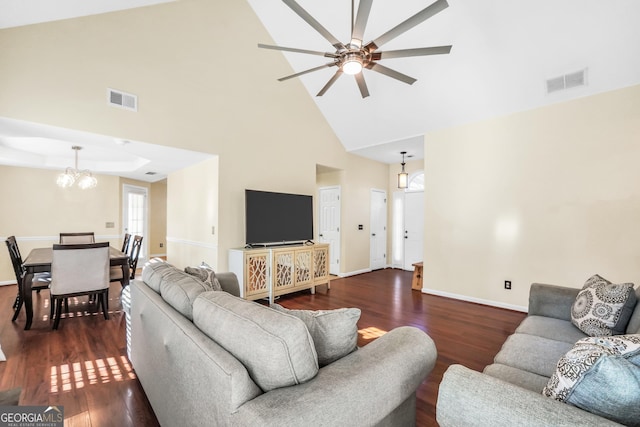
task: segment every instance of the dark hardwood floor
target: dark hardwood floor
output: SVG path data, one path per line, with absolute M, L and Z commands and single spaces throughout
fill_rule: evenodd
M 25 317 L 23 312 L 12 324 L 12 305 L 16 292 L 16 286 L 0 286 L 0 344 L 7 358 L 7 362 L 0 362 L 0 390 L 22 386 L 21 405 L 64 405 L 65 426 L 152 426 L 159 425 L 126 356 L 124 324 L 125 320 L 119 301 L 120 284 L 112 283 L 110 295 L 110 319 L 106 320 L 99 314 L 94 314 L 92 305 L 87 310 L 86 297 L 70 302 L 70 318 L 62 318 L 58 332 L 50 330 L 48 290 L 34 295 L 34 319 L 31 331 L 23 331 Z M 478 371 L 490 363 L 508 335 L 512 333 L 525 314 L 426 294 L 411 289 L 412 272 L 388 269 L 332 281 L 330 290 L 321 285 L 314 296 L 307 291 L 282 296 L 277 302 L 285 307 L 317 310 L 356 306 L 361 309 L 359 345 L 363 346 L 396 326 L 410 325 L 420 328 L 431 336 L 438 348 L 438 358 L 434 370 L 418 390 L 417 419 L 419 426 L 436 426 L 435 411 L 438 385 L 446 368 L 452 363 L 460 363 Z

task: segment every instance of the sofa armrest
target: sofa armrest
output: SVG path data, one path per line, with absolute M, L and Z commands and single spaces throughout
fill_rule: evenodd
M 220 283 L 223 290 L 235 296 L 240 297 L 240 288 L 239 283 L 237 277 L 234 273 L 230 272 L 224 272 L 220 273 L 216 273 L 216 277 Z
M 290 426 L 330 425 L 351 426 L 371 426 L 379 423 L 408 400 L 410 409 L 403 425 L 415 424 L 415 391 L 434 367 L 437 354 L 435 344 L 429 336 L 417 328 L 404 326 L 394 329 L 367 345 L 321 369 L 315 378 L 303 384 L 269 391 L 242 405 L 233 416 L 233 425 Z
M 591 413 L 515 385 L 459 365 L 451 365 L 447 370 L 440 385 L 436 410 L 436 419 L 441 427 L 461 427 L 487 425 L 497 427 L 577 426 L 588 427 L 621 426 L 616 423 Z
M 530 290 L 528 314 L 554 318 L 571 321 L 571 309 L 576 297 L 581 289 L 544 284 L 532 283 Z

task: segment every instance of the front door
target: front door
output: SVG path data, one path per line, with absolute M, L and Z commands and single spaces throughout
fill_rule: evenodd
M 404 217 L 404 269 L 412 271 L 414 268 L 412 264 L 423 261 L 424 221 L 424 192 L 421 191 L 417 192 L 405 192 Z

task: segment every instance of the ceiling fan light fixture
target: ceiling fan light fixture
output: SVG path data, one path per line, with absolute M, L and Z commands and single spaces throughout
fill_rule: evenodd
M 357 74 L 361 72 L 363 68 L 363 62 L 362 58 L 359 54 L 355 53 L 350 53 L 346 55 L 344 60 L 342 64 L 342 71 L 346 74 L 353 75 Z

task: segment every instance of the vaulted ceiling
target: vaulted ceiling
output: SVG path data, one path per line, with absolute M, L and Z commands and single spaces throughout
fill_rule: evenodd
M 522 0 L 449 0 L 449 7 L 384 45 L 382 50 L 389 50 L 448 45 L 453 45 L 451 54 L 382 60 L 382 64 L 418 80 L 410 85 L 369 70 L 363 72 L 371 96 L 362 99 L 354 78 L 345 74 L 321 97 L 315 96 L 336 71 L 334 66 L 299 77 L 347 151 L 389 163 L 398 161 L 403 150 L 422 158 L 423 136 L 431 131 L 562 102 L 640 83 L 640 26 L 636 23 L 640 12 L 640 3 L 636 0 Z M 22 25 L 154 4 L 172 0 L 56 0 L 0 0 L 0 28 Z M 331 44 L 280 0 L 247 0 L 273 39 L 254 42 L 321 51 L 333 51 Z M 374 0 L 364 36 L 366 43 L 428 6 L 434 0 L 405 0 L 398 2 Z M 298 4 L 341 41 L 349 42 L 352 4 L 347 0 L 297 0 Z M 331 58 L 277 51 L 264 51 L 259 54 L 284 55 L 295 73 L 330 62 Z M 547 80 L 582 70 L 586 72 L 584 85 L 551 93 L 547 93 Z M 274 80 L 284 76 L 273 74 Z

